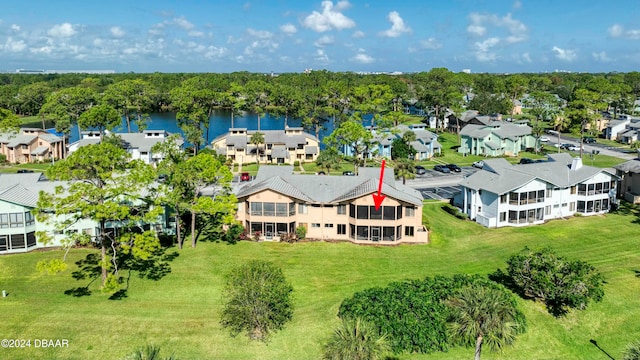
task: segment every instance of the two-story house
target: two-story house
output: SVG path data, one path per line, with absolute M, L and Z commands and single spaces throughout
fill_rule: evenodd
M 5 155 L 8 163 L 29 163 L 39 161 L 45 161 L 59 159 L 63 158 L 63 139 L 43 129 L 27 128 L 22 128 L 18 133 L 12 132 L 4 133 L 0 134 L 0 154 Z
M 281 235 L 294 232 L 297 227 L 302 226 L 307 229 L 307 238 L 323 240 L 341 240 L 367 244 L 428 243 L 428 234 L 422 223 L 422 196 L 418 191 L 395 181 L 393 169 L 386 169 L 380 192 L 386 196 L 380 207 L 376 209 L 372 194 L 377 192 L 380 179 L 380 168 L 361 168 L 357 176 L 322 176 L 293 174 L 292 166 L 261 166 L 255 180 L 239 189 L 237 193 L 238 203 L 237 220 L 241 222 L 249 235 L 258 237 L 263 240 L 279 240 Z
M 211 144 L 213 149 L 219 154 L 223 155 L 237 164 L 254 163 L 258 162 L 263 163 L 293 164 L 297 161 L 302 162 L 314 162 L 319 154 L 319 140 L 314 136 L 305 132 L 299 127 L 287 127 L 283 130 L 248 130 L 244 128 L 230 128 L 229 132 L 214 139 Z M 263 133 L 264 143 L 258 144 L 251 143 L 252 136 L 258 132 Z
M 460 131 L 461 143 L 458 152 L 464 154 L 492 156 L 517 156 L 522 151 L 534 147 L 536 143 L 536 139 L 532 134 L 532 129 L 524 122 L 515 122 L 493 121 L 486 125 L 468 124 Z
M 426 124 L 412 124 L 410 125 L 399 125 L 390 129 L 381 130 L 368 128 L 373 137 L 372 144 L 368 151 L 364 156 L 371 158 L 377 156 L 382 157 L 391 158 L 392 145 L 394 140 L 402 137 L 405 132 L 410 131 L 415 134 L 416 139 L 409 144 L 416 150 L 415 160 L 427 160 L 440 153 L 442 147 L 438 140 L 438 135 L 428 130 Z M 349 145 L 342 145 L 339 150 L 344 156 L 353 156 L 353 148 Z
M 162 155 L 158 153 L 154 153 L 152 149 L 156 144 L 166 141 L 172 134 L 164 130 L 146 130 L 140 133 L 120 133 L 116 134 L 121 138 L 122 145 L 131 156 L 131 160 L 141 160 L 148 164 L 156 164 L 162 160 Z M 69 155 L 80 147 L 91 144 L 96 144 L 101 142 L 101 134 L 96 131 L 83 131 L 81 134 L 81 139 L 69 145 Z M 177 145 L 182 147 L 184 140 L 179 137 Z
M 615 199 L 618 177 L 604 169 L 583 165 L 580 157 L 572 158 L 568 153 L 548 154 L 548 161 L 539 163 L 513 165 L 501 158 L 485 160 L 483 169 L 465 178 L 460 182 L 461 192 L 454 196 L 454 205 L 458 207 L 473 220 L 487 227 L 520 226 L 543 223 L 548 220 L 569 217 L 575 214 L 587 215 L 596 215 L 608 212 Z

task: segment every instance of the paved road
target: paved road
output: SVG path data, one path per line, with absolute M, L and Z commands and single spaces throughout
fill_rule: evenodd
M 638 157 L 638 152 L 628 152 L 628 150 L 607 146 L 601 144 L 597 143 L 591 144 L 583 144 L 583 154 L 586 155 L 591 154 L 593 150 L 597 150 L 601 155 L 605 155 L 609 156 L 616 157 L 623 159 L 628 160 L 634 159 Z M 570 137 L 560 136 L 560 143 L 570 143 L 575 145 L 579 145 L 579 139 L 569 138 Z M 557 136 L 549 135 L 550 141 L 546 144 L 552 145 L 557 144 L 558 140 Z

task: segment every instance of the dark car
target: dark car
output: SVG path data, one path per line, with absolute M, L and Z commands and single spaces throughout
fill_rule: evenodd
M 458 165 L 454 164 L 448 164 L 445 166 L 451 170 L 449 171 L 456 172 L 461 172 L 461 168 Z
M 583 139 L 583 143 L 591 144 L 592 143 L 596 143 L 596 139 L 591 137 L 587 137 Z
M 240 177 L 240 181 L 248 181 L 250 180 L 250 176 L 248 172 L 245 172 L 241 173 Z
M 18 172 L 16 173 L 33 173 L 33 170 L 21 169 L 16 171 Z
M 352 171 L 343 171 L 343 173 L 342 174 L 346 176 L 355 176 L 354 172 Z
M 434 168 L 434 170 L 440 172 L 445 173 L 449 173 L 452 171 L 445 165 L 435 165 Z
M 536 162 L 532 159 L 528 158 L 521 158 L 519 162 L 519 164 L 531 164 Z
M 318 173 L 317 171 L 317 175 L 325 175 L 327 174 L 323 171 L 319 171 Z
M 416 166 L 415 167 L 415 173 L 419 175 L 422 175 L 426 174 L 426 170 L 423 166 L 419 165 L 418 165 Z

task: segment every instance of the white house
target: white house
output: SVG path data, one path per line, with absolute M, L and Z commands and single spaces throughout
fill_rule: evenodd
M 607 213 L 615 199 L 618 177 L 607 170 L 583 165 L 580 157 L 572 158 L 568 153 L 551 154 L 546 162 L 530 164 L 512 165 L 504 159 L 486 159 L 483 169 L 464 179 L 460 183 L 462 190 L 454 198 L 454 204 L 475 221 L 487 227 L 520 226 L 543 223 L 548 220 L 569 217 L 575 214 L 594 215 Z
M 122 139 L 122 145 L 131 156 L 131 160 L 141 159 L 148 164 L 154 164 L 162 160 L 161 154 L 153 153 L 152 149 L 154 145 L 166 141 L 172 134 L 164 130 L 146 130 L 141 133 L 120 133 L 116 134 Z M 69 145 L 69 155 L 82 146 L 100 143 L 101 140 L 100 133 L 96 131 L 83 131 L 81 134 L 81 139 Z M 181 137 L 178 141 L 179 146 L 183 146 L 183 140 Z
M 623 117 L 625 118 L 620 118 L 609 121 L 604 131 L 604 138 L 611 140 L 619 140 L 619 134 L 621 134 L 631 122 L 630 117 Z
M 369 128 L 373 137 L 373 144 L 366 155 L 368 159 L 377 156 L 390 158 L 393 140 L 397 138 L 401 138 L 405 132 L 410 131 L 416 135 L 416 140 L 409 143 L 416 151 L 415 160 L 427 160 L 440 153 L 442 147 L 438 140 L 438 135 L 428 130 L 426 124 L 412 124 L 410 125 L 399 125 L 390 129 L 382 130 L 374 129 Z M 340 147 L 339 151 L 346 156 L 353 156 L 353 148 L 349 145 L 345 145 Z

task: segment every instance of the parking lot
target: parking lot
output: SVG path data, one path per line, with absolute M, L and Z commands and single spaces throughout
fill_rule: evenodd
M 454 194 L 461 190 L 461 186 L 440 186 L 442 187 L 422 188 L 416 190 L 420 191 L 424 199 L 429 200 L 447 200 L 453 198 Z

